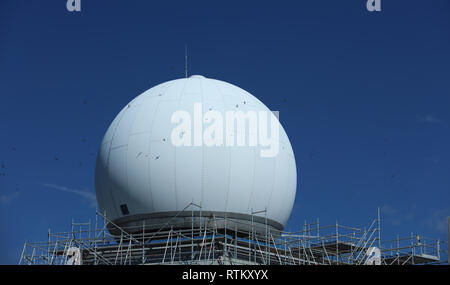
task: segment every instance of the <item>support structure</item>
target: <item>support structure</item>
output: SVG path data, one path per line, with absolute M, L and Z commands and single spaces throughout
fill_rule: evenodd
M 268 265 L 272 264 L 289 265 L 331 265 L 346 264 L 355 265 L 374 264 L 395 265 L 418 264 L 442 264 L 441 254 L 446 252 L 447 242 L 425 238 L 418 235 L 386 241 L 381 241 L 380 228 L 380 215 L 365 229 L 350 227 L 339 224 L 328 226 L 321 226 L 318 219 L 313 223 L 305 223 L 302 230 L 295 232 L 274 231 L 269 228 L 264 232 L 257 232 L 252 229 L 245 231 L 239 230 L 235 222 L 227 223 L 227 218 L 218 218 L 214 216 L 204 217 L 194 215 L 193 207 L 201 207 L 192 203 L 182 211 L 192 212 L 192 220 L 201 219 L 200 225 L 195 227 L 193 222 L 191 228 L 180 228 L 173 223 L 169 230 L 164 224 L 164 230 L 147 232 L 144 224 L 138 229 L 121 228 L 108 219 L 106 215 L 96 212 L 95 227 L 91 227 L 91 223 L 77 223 L 73 221 L 71 231 L 58 233 L 48 231 L 48 240 L 44 242 L 25 243 L 20 259 L 19 264 L 77 264 L 100 265 L 165 264 L 249 264 Z M 265 209 L 260 211 L 252 211 L 252 215 L 265 215 Z M 111 235 L 108 229 L 112 226 L 116 227 L 115 235 Z M 378 262 L 373 262 L 374 258 L 379 258 Z M 132 230 L 133 234 L 128 234 Z

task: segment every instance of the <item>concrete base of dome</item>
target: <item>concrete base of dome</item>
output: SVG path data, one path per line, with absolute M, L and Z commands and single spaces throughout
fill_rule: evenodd
M 225 230 L 232 232 L 237 232 L 238 235 L 246 235 L 243 233 L 248 233 L 253 231 L 258 234 L 264 234 L 270 231 L 271 234 L 278 235 L 283 230 L 284 226 L 276 221 L 259 216 L 246 214 L 215 211 L 192 211 L 178 212 L 173 211 L 169 212 L 163 212 L 147 214 L 130 215 L 116 219 L 106 226 L 112 235 L 120 235 L 120 229 L 115 226 L 116 225 L 130 234 L 141 234 L 145 226 L 145 232 L 153 232 L 174 229 L 189 229 L 193 228 L 197 229 L 201 227 L 215 227 L 218 231 Z

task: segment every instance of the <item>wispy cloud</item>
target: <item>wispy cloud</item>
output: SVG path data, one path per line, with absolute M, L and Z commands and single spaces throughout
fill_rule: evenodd
M 13 200 L 19 196 L 19 192 L 16 191 L 9 194 L 4 194 L 0 195 L 0 204 L 7 204 L 11 202 Z
M 429 114 L 430 115 L 427 115 L 421 118 L 421 122 L 433 124 L 436 124 L 441 123 L 441 120 Z
M 415 214 L 413 212 L 405 211 L 401 211 L 398 209 L 388 204 L 386 205 L 385 205 L 380 208 L 381 214 L 386 217 L 387 221 L 392 224 L 392 225 L 397 226 L 403 223 L 403 222 L 411 220 L 415 218 Z
M 425 160 L 429 162 L 435 163 L 436 164 L 440 162 L 440 157 L 436 156 L 428 156 L 430 157 L 425 157 Z
M 411 208 L 403 209 L 401 210 L 390 205 L 385 205 L 380 209 L 382 214 L 389 223 L 395 226 L 401 225 L 406 222 L 411 222 L 415 221 L 417 224 L 423 228 L 427 228 L 439 233 L 447 233 L 447 219 L 450 215 L 450 207 L 433 209 L 428 210 L 424 209 L 418 209 L 414 206 Z M 416 212 L 420 212 L 420 214 L 416 216 Z
M 421 223 L 430 228 L 440 233 L 444 233 L 447 232 L 447 219 L 450 215 L 450 207 L 446 207 L 448 208 L 435 209 L 429 217 L 422 220 Z
M 53 184 L 45 183 L 39 183 L 40 185 L 54 189 L 65 192 L 74 194 L 82 197 L 89 201 L 91 207 L 95 208 L 97 203 L 96 200 L 96 196 L 94 193 L 82 190 L 74 189 L 63 186 Z

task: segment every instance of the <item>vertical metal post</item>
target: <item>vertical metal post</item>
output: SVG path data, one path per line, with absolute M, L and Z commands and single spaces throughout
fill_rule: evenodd
M 318 217 L 316 223 L 317 221 L 317 236 L 319 239 L 320 234 L 319 219 Z
M 381 227 L 380 212 L 380 207 L 378 207 L 378 246 L 381 252 Z
M 103 244 L 105 241 L 105 230 L 108 224 L 105 224 L 105 219 L 107 222 L 106 218 L 107 220 L 106 213 L 106 209 L 103 213 L 103 225 L 102 234 Z
M 224 249 L 224 253 L 223 255 L 225 260 L 225 256 L 228 256 L 227 241 L 227 216 L 225 212 L 225 220 L 224 225 L 225 223 L 224 236 L 225 234 L 224 239 L 225 244 Z
M 191 205 L 191 236 L 191 259 L 193 259 L 194 255 L 194 229 L 193 231 L 194 225 L 194 213 L 192 205 L 192 202 Z
M 173 234 L 172 236 L 173 230 L 173 226 L 171 226 L 170 235 L 169 234 L 170 240 L 170 249 L 171 265 L 173 262 L 173 258 L 172 260 L 173 252 Z
M 237 227 L 235 223 L 235 244 L 234 248 L 235 254 L 234 258 L 237 259 Z
M 179 257 L 178 262 L 179 260 L 179 264 L 181 264 L 181 260 L 182 252 L 181 246 L 180 245 L 178 252 L 179 252 L 179 256 L 178 254 Z M 179 237 L 181 235 L 179 230 L 178 235 Z
M 48 230 L 48 243 L 47 247 L 48 245 L 47 252 L 47 262 L 46 260 L 47 264 L 48 264 L 50 256 L 50 244 L 51 240 L 50 235 L 50 227 Z
M 447 242 L 448 254 L 447 252 L 448 265 L 450 265 L 450 243 L 449 245 L 450 237 L 450 217 L 447 218 L 448 226 L 448 237 Z
M 269 227 L 268 236 L 268 246 L 270 246 L 270 234 L 271 236 L 270 232 L 270 228 Z M 270 265 L 271 254 L 269 251 L 269 254 L 268 265 Z M 270 248 L 269 249 L 270 251 Z
M 267 265 L 268 251 L 268 243 L 267 245 L 268 240 L 267 236 L 268 234 L 267 217 L 267 207 L 265 207 L 265 250 L 266 254 L 265 255 L 266 263 Z
M 97 234 L 98 218 L 98 213 L 96 208 L 95 222 L 94 237 L 94 250 L 96 254 L 94 254 L 94 264 L 97 265 L 97 251 L 96 253 L 97 247 Z
M 338 234 L 339 236 L 338 231 L 338 222 L 336 219 L 336 264 L 339 265 L 338 260 L 339 262 L 339 242 L 338 238 L 339 240 Z
M 251 209 L 251 231 L 249 231 L 248 249 L 249 253 L 249 258 L 248 256 L 249 260 L 249 264 L 251 261 L 251 240 L 253 232 L 253 209 Z
M 213 228 L 213 235 L 211 243 L 212 249 L 212 254 L 213 252 L 212 256 L 213 260 L 217 257 L 214 256 L 216 255 L 215 252 L 215 238 L 217 231 L 217 226 L 215 214 L 213 214 L 213 219 L 214 223 Z M 209 255 L 208 253 L 208 257 L 207 261 L 209 262 Z
M 201 236 L 202 232 L 202 209 L 200 204 L 199 211 L 199 236 Z
M 440 261 L 440 239 L 438 239 L 437 242 L 437 250 L 438 258 Z
M 142 264 L 145 264 L 145 218 L 143 221 L 142 238 Z
M 254 262 L 256 265 L 256 246 L 254 224 L 254 215 L 253 217 L 254 213 L 252 208 L 252 241 L 254 244 L 253 255 L 254 253 Z

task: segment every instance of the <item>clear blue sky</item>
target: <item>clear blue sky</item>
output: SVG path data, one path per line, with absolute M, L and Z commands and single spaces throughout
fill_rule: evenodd
M 296 202 L 286 229 L 298 229 L 305 219 L 311 221 L 318 216 L 325 225 L 337 221 L 348 225 L 365 227 L 376 215 L 378 206 L 382 207 L 382 230 L 385 237 L 421 232 L 426 236 L 447 239 L 445 218 L 450 212 L 450 0 L 422 0 L 382 1 L 382 13 L 369 13 L 365 7 L 366 0 L 343 1 L 327 0 L 293 1 L 115 1 L 82 0 L 82 13 L 68 13 L 65 1 L 33 1 L 9 0 L 0 2 L 0 263 L 17 263 L 24 241 L 46 240 L 48 227 L 55 231 L 70 230 L 71 220 L 84 221 L 94 217 L 94 170 L 97 151 L 106 129 L 122 107 L 139 94 L 157 84 L 184 76 L 184 46 L 189 45 L 189 74 L 199 74 L 233 83 L 252 93 L 271 109 L 280 111 L 280 119 L 290 138 L 298 165 L 298 184 Z

